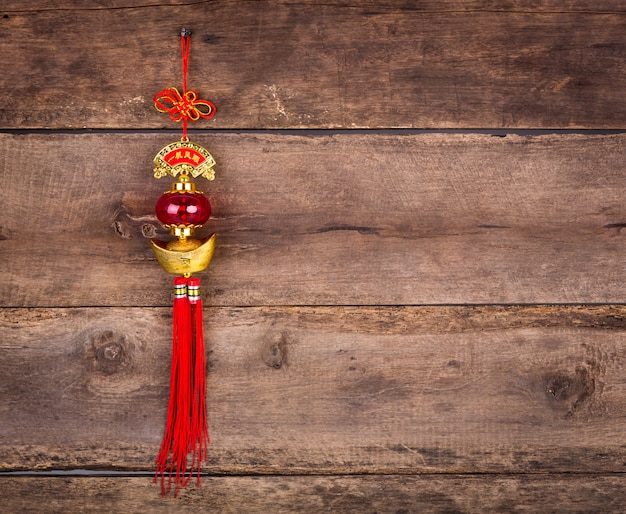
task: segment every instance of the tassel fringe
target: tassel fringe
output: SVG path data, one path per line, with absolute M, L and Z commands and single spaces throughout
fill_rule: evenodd
M 202 303 L 199 293 L 200 279 L 192 278 L 176 277 L 174 281 L 173 329 L 172 336 L 172 360 L 168 414 L 163 441 L 156 462 L 155 483 L 160 477 L 162 496 L 168 494 L 174 480 L 176 498 L 181 487 L 185 487 L 191 479 L 195 471 L 197 475 L 197 485 L 200 486 L 201 463 L 206 460 L 206 452 L 209 439 L 206 412 L 206 363 L 203 332 Z

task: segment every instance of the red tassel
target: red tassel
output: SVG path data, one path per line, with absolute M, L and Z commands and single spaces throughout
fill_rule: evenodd
M 203 330 L 202 303 L 200 295 L 200 280 L 196 278 L 190 278 L 188 282 L 188 292 L 191 310 L 191 321 L 193 330 L 194 354 L 193 407 L 191 421 L 191 440 L 194 451 L 194 461 L 197 466 L 197 485 L 200 486 L 200 472 L 201 462 L 206 461 L 206 449 L 210 441 L 208 431 L 206 407 L 206 363 Z
M 169 493 L 173 474 L 176 497 L 181 487 L 186 486 L 197 468 L 198 486 L 200 481 L 200 462 L 206 459 L 206 447 L 209 443 L 205 400 L 206 376 L 203 333 L 202 326 L 202 305 L 198 296 L 199 280 L 179 277 L 174 279 L 175 289 L 173 313 L 172 360 L 167 423 L 162 444 L 156 462 L 156 473 L 154 481 L 160 476 L 162 495 Z M 188 469 L 188 456 L 191 452 L 191 462 Z M 165 479 L 167 473 L 167 486 Z

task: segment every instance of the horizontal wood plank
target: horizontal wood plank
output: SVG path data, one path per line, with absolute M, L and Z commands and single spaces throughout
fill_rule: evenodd
M 264 474 L 490 472 L 623 472 L 626 454 L 622 430 L 626 413 L 626 306 L 581 307 L 458 307 L 205 308 L 208 367 L 208 413 L 212 439 L 206 471 L 213 473 Z M 4 470 L 95 469 L 152 470 L 164 427 L 168 390 L 170 314 L 166 308 L 91 308 L 83 309 L 0 309 L 0 468 Z
M 258 134 L 222 134 L 195 138 L 213 152 L 218 162 L 215 182 L 198 181 L 212 203 L 214 216 L 199 235 L 217 232 L 217 249 L 205 282 L 210 304 L 218 305 L 352 305 L 568 303 L 621 303 L 624 299 L 624 227 L 626 223 L 625 136 L 548 135 L 535 137 L 434 134 L 392 136 L 356 134 L 309 136 Z M 0 165 L 2 218 L 0 222 L 0 303 L 5 306 L 164 306 L 170 303 L 171 280 L 156 262 L 149 246 L 148 237 L 168 237 L 154 216 L 154 203 L 170 182 L 152 179 L 152 157 L 171 140 L 168 136 L 121 134 L 0 135 Z
M 579 0 L 565 4 L 555 4 L 554 0 L 518 0 L 515 4 L 503 5 L 497 4 L 490 0 L 423 0 L 418 4 L 401 6 L 403 11 L 453 13 L 458 11 L 501 12 L 527 13 L 531 12 L 558 13 L 591 13 L 617 14 L 625 11 L 623 3 L 619 0 L 597 0 L 593 2 L 586 0 Z M 3 0 L 3 9 L 8 12 L 21 13 L 33 13 L 51 11 L 82 10 L 143 9 L 156 7 L 152 0 L 133 0 L 132 5 L 126 0 L 56 0 L 54 5 L 33 2 L 25 3 L 21 0 Z M 377 0 L 369 5 L 382 9 L 399 8 L 395 0 Z M 159 4 L 164 6 L 181 7 L 191 5 L 187 0 L 162 0 Z M 333 6 L 351 7 L 351 4 L 341 0 L 329 0 L 326 4 Z M 255 3 L 250 0 L 244 0 L 240 3 Z M 195 5 L 205 3 L 201 0 Z
M 215 119 L 197 126 L 223 128 L 625 128 L 626 109 L 620 84 L 626 83 L 626 17 L 623 4 L 616 1 L 579 1 L 566 6 L 549 1 L 526 1 L 495 5 L 486 0 L 398 4 L 390 1 L 366 2 L 267 1 L 157 2 L 56 2 L 53 7 L 10 0 L 0 7 L 1 44 L 0 128 L 160 128 L 173 126 L 167 116 L 152 109 L 152 95 L 169 86 L 182 84 L 178 33 L 183 25 L 194 31 L 189 84 L 218 105 Z
M 583 512 L 621 513 L 626 499 L 626 483 L 623 475 L 583 475 L 572 475 L 430 476 L 372 476 L 292 477 L 205 477 L 199 490 L 192 486 L 182 492 L 179 498 L 160 498 L 158 489 L 147 477 L 72 477 L 14 478 L 0 477 L 0 496 L 8 512 L 32 513 L 73 512 L 108 513 L 113 512 L 140 513 L 148 511 L 155 514 L 175 511 L 180 514 L 197 513 L 199 509 L 219 513 L 234 513 L 265 514 L 269 512 L 292 513 L 398 513 L 402 512 L 439 513 L 447 512 L 480 513 L 540 512 L 544 513 Z

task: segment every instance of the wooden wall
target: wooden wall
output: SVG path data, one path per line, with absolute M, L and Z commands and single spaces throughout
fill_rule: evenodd
M 250 1 L 4 0 L 0 6 L 0 303 L 0 499 L 6 512 L 261 512 L 623 512 L 626 495 L 626 327 L 624 238 L 626 229 L 626 5 L 610 0 L 494 2 L 490 0 L 327 2 Z M 151 209 L 167 184 L 152 179 L 152 156 L 181 132 L 151 106 L 153 93 L 180 82 L 179 29 L 193 29 L 189 84 L 218 106 L 215 119 L 193 125 L 192 140 L 207 147 L 217 159 L 217 179 L 205 189 L 215 212 L 205 231 L 220 235 L 213 263 L 203 276 L 208 363 L 208 408 L 212 444 L 202 488 L 188 487 L 178 499 L 162 498 L 150 479 L 164 426 L 169 382 L 170 279 L 153 259 L 147 238 L 164 234 Z

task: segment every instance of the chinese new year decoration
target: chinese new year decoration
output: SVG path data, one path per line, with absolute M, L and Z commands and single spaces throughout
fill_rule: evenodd
M 200 288 L 200 280 L 192 275 L 207 268 L 211 260 L 215 246 L 215 234 L 203 239 L 193 238 L 194 231 L 209 220 L 211 209 L 208 199 L 197 189 L 193 179 L 200 177 L 213 181 L 215 160 L 205 148 L 188 140 L 187 122 L 212 118 L 216 107 L 209 101 L 200 99 L 195 91 L 187 89 L 187 72 L 190 49 L 190 30 L 181 30 L 183 91 L 170 87 L 154 95 L 154 106 L 160 112 L 167 112 L 173 122 L 182 122 L 182 138 L 166 146 L 158 152 L 154 159 L 154 178 L 170 176 L 177 180 L 158 200 L 155 209 L 158 220 L 169 230 L 174 239 L 170 241 L 151 239 L 151 246 L 158 261 L 167 272 L 175 275 L 174 286 L 170 391 L 167 420 L 162 444 L 156 460 L 155 482 L 160 479 L 162 495 L 169 493 L 173 485 L 175 495 L 196 476 L 199 487 L 201 463 L 205 461 L 209 439 L 205 398 L 206 390 L 206 368 Z

